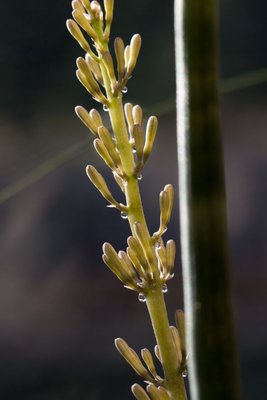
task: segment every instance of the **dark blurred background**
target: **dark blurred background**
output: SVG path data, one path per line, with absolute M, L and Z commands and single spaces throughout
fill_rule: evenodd
M 5 400 L 78 400 L 131 399 L 130 384 L 140 381 L 113 347 L 113 338 L 121 336 L 137 350 L 147 346 L 152 349 L 154 341 L 145 305 L 137 301 L 136 294 L 126 290 L 101 262 L 101 245 L 108 240 L 118 249 L 124 249 L 129 231 L 126 221 L 119 218 L 117 212 L 106 208 L 105 202 L 87 179 L 83 168 L 89 163 L 98 167 L 107 177 L 111 177 L 93 150 L 89 134 L 73 113 L 74 105 L 81 104 L 89 109 L 96 106 L 75 78 L 75 58 L 83 53 L 64 26 L 71 13 L 70 1 L 52 1 L 16 0 L 1 2 L 0 51 L 0 166 L 0 397 Z M 266 74 L 256 72 L 267 68 L 267 4 L 265 0 L 226 0 L 220 3 L 220 35 L 222 98 L 222 119 L 229 222 L 230 264 L 238 348 L 240 355 L 243 384 L 243 399 L 248 400 L 265 400 L 267 396 L 266 380 L 267 362 L 267 304 L 266 300 L 267 222 L 266 212 L 267 196 L 267 160 L 266 156 L 267 96 Z M 158 228 L 158 193 L 166 183 L 173 183 L 177 189 L 177 173 L 174 100 L 175 92 L 173 25 L 173 1 L 140 0 L 130 1 L 116 0 L 113 36 L 120 35 L 128 42 L 132 34 L 139 32 L 143 37 L 143 47 L 134 78 L 129 82 L 126 100 L 140 103 L 147 111 L 160 114 L 160 126 L 154 152 L 144 172 L 141 184 L 146 212 L 151 230 Z M 174 310 L 182 307 L 180 262 L 178 256 L 176 277 L 169 285 L 168 300 L 171 324 Z M 172 224 L 166 236 L 178 240 L 178 209 L 176 205 Z M 251 84 L 246 73 L 256 76 L 255 84 Z M 120 196 L 112 182 L 112 191 Z

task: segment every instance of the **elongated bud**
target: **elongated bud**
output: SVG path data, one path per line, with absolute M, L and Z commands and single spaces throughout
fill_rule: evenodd
M 97 20 L 103 20 L 103 13 L 100 5 L 98 1 L 92 1 L 91 4 L 91 13 L 93 18 Z
M 135 34 L 132 38 L 130 44 L 130 50 L 129 59 L 127 63 L 127 76 L 130 76 L 134 69 L 136 65 L 137 59 L 140 51 L 141 45 L 141 37 L 139 34 Z
M 143 113 L 142 108 L 138 105 L 137 105 L 133 107 L 132 112 L 133 116 L 133 120 L 134 124 L 137 124 L 141 126 L 142 124 Z
M 88 64 L 82 57 L 78 57 L 76 61 L 77 66 L 84 76 L 86 81 L 93 92 L 97 94 L 98 97 L 104 101 L 106 101 L 106 99 L 102 92 L 98 83 L 95 79 L 90 69 Z
M 124 107 L 124 111 L 127 122 L 130 138 L 132 138 L 133 134 L 134 121 L 133 120 L 133 105 L 130 103 L 126 103 Z
M 154 350 L 154 352 L 158 360 L 162 363 L 162 359 L 159 346 L 157 345 L 155 345 Z
M 103 177 L 93 166 L 90 165 L 86 167 L 86 172 L 89 178 L 94 185 L 100 192 L 105 199 L 112 204 L 116 205 L 118 204 L 111 194 Z
M 85 59 L 92 73 L 97 81 L 103 86 L 104 82 L 103 81 L 102 73 L 100 69 L 99 63 L 87 53 Z
M 184 363 L 186 360 L 186 340 L 185 323 L 185 319 L 184 312 L 181 310 L 177 310 L 175 314 L 175 316 L 176 326 L 177 326 L 180 338 L 181 348 L 183 359 Z
M 152 376 L 156 379 L 158 378 L 158 374 L 157 374 L 155 366 L 151 352 L 146 348 L 145 348 L 141 350 L 141 354 L 144 361 L 148 369 Z
M 125 193 L 125 191 L 124 180 L 120 177 L 122 176 L 119 176 L 117 172 L 113 171 L 113 175 L 116 182 L 120 188 L 123 193 Z
M 99 86 L 93 77 L 93 75 L 84 75 L 80 69 L 79 68 L 76 72 L 77 77 L 80 82 L 93 97 L 99 102 L 103 104 L 108 104 L 108 101 L 101 91 Z
M 135 254 L 141 264 L 141 265 L 143 269 L 146 273 L 146 275 L 150 273 L 150 267 L 146 258 L 143 248 L 140 243 L 137 239 L 131 236 L 127 239 L 127 241 L 128 245 L 131 250 L 131 251 L 129 254 L 130 258 Z M 133 258 L 134 260 L 136 259 L 134 258 Z M 134 264 L 133 260 L 132 261 Z
M 81 106 L 76 106 L 75 109 L 75 111 L 80 120 L 84 123 L 84 124 L 93 134 L 97 136 L 97 127 L 91 118 L 89 114 L 85 108 Z
M 169 328 L 172 336 L 173 342 L 175 349 L 176 356 L 177 360 L 177 367 L 179 367 L 181 365 L 182 359 L 181 344 L 179 334 L 177 328 L 173 326 L 169 326 L 171 327 Z
M 90 13 L 91 11 L 91 2 L 88 0 L 81 0 L 82 5 L 83 3 L 84 8 L 86 8 Z
M 122 80 L 125 72 L 124 53 L 125 48 L 123 40 L 119 37 L 116 37 L 114 43 L 114 48 L 116 57 L 117 67 L 118 78 L 119 84 Z
M 85 51 L 89 53 L 92 53 L 89 44 L 84 37 L 79 27 L 76 22 L 70 19 L 68 19 L 66 23 L 67 29 L 68 29 L 70 33 L 75 39 L 83 49 Z
M 145 142 L 143 154 L 143 159 L 145 163 L 146 161 L 149 156 L 151 152 L 156 134 L 157 130 L 158 124 L 157 118 L 155 116 L 151 116 L 148 121 L 146 129 L 145 140 Z
M 151 399 L 152 400 L 162 400 L 161 395 L 156 386 L 152 384 L 149 384 L 146 388 L 147 391 Z
M 143 388 L 138 384 L 133 384 L 131 388 L 133 394 L 137 400 L 151 400 Z
M 101 126 L 103 126 L 103 122 L 100 114 L 96 109 L 91 109 L 89 114 L 91 118 L 97 127 L 97 129 Z
M 127 254 L 123 251 L 119 251 L 118 255 L 120 259 L 124 269 L 134 282 L 139 282 L 139 278 Z
M 146 276 L 145 270 L 144 269 L 139 259 L 136 254 L 131 247 L 127 247 L 127 254 L 132 263 L 133 264 L 141 279 L 145 280 Z
M 117 338 L 115 341 L 115 345 L 117 349 L 125 359 L 132 367 L 135 371 L 135 372 L 146 380 L 150 381 L 151 380 L 151 376 L 143 365 L 136 352 L 131 348 L 128 345 L 122 338 Z
M 104 64 L 105 64 L 107 71 L 108 74 L 111 82 L 112 89 L 115 89 L 116 85 L 116 79 L 113 62 L 111 54 L 107 51 L 108 52 L 104 52 L 102 56 Z
M 90 23 L 84 15 L 84 13 L 77 9 L 75 9 L 72 13 L 72 15 L 75 20 L 82 28 L 92 39 L 92 40 L 96 42 L 98 41 L 98 37 L 95 31 L 92 27 Z
M 149 243 L 147 242 L 146 237 L 146 233 L 144 225 L 140 222 L 135 222 L 133 226 L 135 234 L 137 239 L 140 243 L 144 251 L 146 258 L 151 269 L 153 269 L 154 265 L 154 257 Z
M 98 130 L 98 132 L 99 136 L 105 145 L 116 166 L 120 167 L 121 165 L 121 161 L 120 156 L 115 146 L 114 142 L 108 129 L 103 126 L 100 126 Z
M 165 272 L 167 261 L 167 257 L 166 250 L 164 244 L 163 244 L 158 247 L 156 247 L 156 253 L 160 261 L 161 265 L 162 272 L 165 278 L 166 273 Z
M 133 131 L 133 135 L 135 146 L 136 151 L 138 160 L 141 160 L 143 156 L 143 143 L 144 145 L 142 129 L 140 125 L 135 123 Z
M 165 192 L 164 190 L 160 192 L 160 227 L 161 233 L 163 233 L 169 222 L 169 217 L 168 219 L 170 204 L 169 197 L 166 191 Z
M 106 25 L 105 28 L 104 35 L 107 40 L 109 38 L 110 30 L 111 25 L 113 17 L 114 1 L 115 0 L 104 0 L 105 18 Z
M 176 251 L 176 246 L 174 241 L 173 240 L 169 240 L 166 244 L 166 267 L 168 276 L 170 276 L 172 273 L 174 267 Z
M 129 62 L 130 56 L 130 47 L 128 44 L 125 48 L 124 52 L 125 68 L 126 70 Z
M 164 387 L 160 386 L 159 385 L 158 390 L 161 396 L 161 400 L 171 400 L 171 399 L 167 391 Z
M 169 199 L 169 203 L 170 203 L 168 219 L 170 220 L 173 206 L 174 196 L 174 190 L 172 185 L 170 184 L 169 184 L 164 187 L 164 191 L 166 191 L 168 195 Z
M 124 269 L 120 259 L 119 258 L 114 248 L 108 243 L 104 243 L 103 248 L 103 257 L 102 257 L 104 262 L 109 268 L 123 283 L 123 284 L 127 285 L 132 288 L 133 287 L 135 287 L 135 284 L 133 283 L 131 278 Z
M 95 139 L 94 142 L 94 146 L 97 152 L 101 157 L 106 164 L 111 170 L 115 170 L 116 169 L 116 165 L 114 164 L 113 160 L 110 155 L 103 142 L 99 139 Z
M 73 0 L 71 4 L 72 4 L 73 11 L 74 10 L 78 10 L 83 13 L 85 12 L 84 8 L 82 4 L 79 0 Z

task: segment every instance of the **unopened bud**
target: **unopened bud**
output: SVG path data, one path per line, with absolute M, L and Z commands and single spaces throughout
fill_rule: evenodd
M 72 4 L 73 11 L 74 10 L 78 10 L 83 13 L 85 12 L 83 11 L 85 11 L 83 6 L 81 2 L 78 0 L 73 0 L 71 4 Z
M 103 248 L 103 257 L 102 257 L 104 262 L 109 268 L 124 284 L 129 284 L 130 286 L 131 282 L 129 280 L 129 278 L 125 272 L 121 263 L 121 261 L 118 256 L 117 253 L 111 244 L 107 243 L 104 243 Z
M 123 40 L 119 37 L 116 37 L 114 43 L 114 48 L 116 57 L 117 67 L 118 77 L 118 81 L 121 82 L 123 78 L 125 72 L 124 53 L 125 48 Z
M 89 178 L 94 185 L 100 192 L 105 199 L 112 204 L 118 204 L 111 194 L 103 177 L 93 166 L 90 165 L 86 167 L 86 172 Z
M 181 310 L 177 310 L 175 314 L 175 317 L 176 325 L 178 329 L 180 339 L 182 355 L 183 357 L 183 362 L 187 361 L 186 360 L 186 340 L 185 323 L 185 319 L 184 312 Z
M 85 108 L 81 106 L 76 106 L 75 109 L 76 114 L 85 125 L 93 134 L 97 136 L 97 127 L 92 120 L 89 114 Z
M 76 22 L 70 19 L 68 19 L 66 23 L 67 28 L 71 34 L 83 49 L 85 51 L 89 53 L 93 53 L 92 52 L 88 43 L 84 37 L 79 27 Z
M 100 126 L 98 130 L 98 134 L 101 139 L 105 145 L 115 164 L 116 165 L 119 167 L 121 166 L 121 161 L 120 156 L 117 150 L 113 140 L 110 133 L 107 128 L 106 129 L 103 125 L 101 126 Z
M 143 388 L 138 384 L 133 384 L 131 388 L 133 394 L 137 400 L 150 400 L 149 396 L 147 394 Z
M 144 162 L 146 162 L 146 161 L 149 156 L 151 152 L 156 134 L 157 130 L 158 124 L 157 118 L 155 116 L 151 116 L 148 121 L 146 129 L 145 139 L 144 152 Z
M 130 50 L 129 59 L 127 63 L 127 76 L 130 76 L 136 65 L 137 59 L 140 51 L 141 45 L 141 37 L 139 34 L 135 34 L 132 38 L 130 44 Z
M 92 39 L 92 40 L 96 42 L 98 41 L 98 37 L 97 34 L 86 17 L 85 18 L 84 13 L 77 9 L 75 9 L 72 13 L 72 15 L 75 20 L 86 32 Z
M 102 85 L 104 84 L 101 70 L 100 69 L 99 63 L 92 57 L 87 53 L 85 59 L 88 65 L 96 80 Z
M 171 275 L 174 267 L 175 258 L 176 252 L 176 248 L 175 243 L 173 240 L 169 240 L 166 244 L 166 267 L 168 275 L 169 276 Z
M 143 113 L 142 109 L 139 105 L 135 105 L 132 110 L 134 124 L 139 124 L 141 127 L 142 123 Z
M 117 349 L 125 359 L 132 367 L 135 371 L 135 372 L 146 380 L 151 380 L 151 379 L 150 375 L 146 369 L 143 365 L 136 352 L 131 348 L 128 345 L 123 339 L 119 338 L 115 340 L 115 345 Z
M 170 330 L 172 337 L 175 350 L 175 352 L 177 360 L 177 367 L 179 368 L 180 364 L 181 366 L 182 359 L 181 344 L 179 334 L 177 328 L 173 326 L 170 326 Z
M 115 170 L 116 168 L 116 166 L 113 161 L 110 155 L 103 142 L 99 139 L 95 139 L 94 142 L 94 146 L 97 152 L 106 164 L 111 170 Z
M 150 351 L 146 348 L 145 348 L 141 350 L 141 354 L 144 361 L 149 371 L 156 380 L 158 377 L 152 355 Z
M 107 71 L 109 77 L 111 82 L 112 88 L 115 89 L 116 83 L 116 79 L 113 62 L 111 54 L 107 51 L 105 52 L 104 52 L 102 56 L 104 64 L 105 64 Z
M 134 123 L 133 118 L 133 105 L 130 103 L 126 103 L 124 107 L 124 111 L 127 122 L 129 134 L 132 139 Z
M 109 38 L 110 30 L 111 25 L 113 17 L 114 1 L 115 0 L 104 0 L 105 18 L 106 25 L 105 28 L 104 35 L 107 40 Z
M 159 386 L 158 389 L 159 394 L 160 392 L 161 398 L 160 396 L 161 400 L 171 400 L 171 398 L 169 394 L 166 389 L 162 386 Z
M 162 363 L 162 359 L 160 349 L 158 345 L 155 345 L 154 350 L 154 352 L 158 360 Z
M 162 400 L 161 394 L 160 393 L 155 385 L 151 384 L 149 384 L 146 388 L 147 391 L 150 396 L 151 400 Z
M 142 129 L 140 125 L 135 123 L 133 131 L 133 135 L 137 157 L 138 160 L 141 160 L 143 155 L 143 143 L 144 145 Z

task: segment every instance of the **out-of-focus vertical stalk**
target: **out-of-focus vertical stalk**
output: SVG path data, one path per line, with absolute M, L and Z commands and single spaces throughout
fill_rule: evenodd
M 219 118 L 218 91 L 217 24 L 217 2 L 213 0 L 175 0 L 176 71 L 177 75 L 177 89 L 178 151 L 180 204 L 181 244 L 185 302 L 185 312 L 187 328 L 187 342 L 189 354 L 189 379 L 191 400 L 239 400 L 239 381 L 236 370 L 236 359 L 229 285 L 227 247 L 225 200 L 223 164 Z

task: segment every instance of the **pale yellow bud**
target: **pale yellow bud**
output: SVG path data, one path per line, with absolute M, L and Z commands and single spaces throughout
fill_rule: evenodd
M 129 58 L 127 64 L 127 76 L 130 76 L 134 69 L 136 65 L 137 59 L 140 51 L 141 45 L 141 37 L 139 34 L 135 34 L 132 38 L 130 44 L 130 51 Z
M 185 364 L 186 360 L 186 340 L 185 323 L 185 319 L 184 312 L 181 310 L 177 310 L 175 314 L 175 317 L 176 325 L 178 329 L 180 339 L 182 356 L 183 356 L 183 361 Z
M 129 131 L 130 138 L 132 138 L 133 132 L 134 123 L 133 118 L 133 113 L 132 115 L 133 109 L 133 105 L 130 103 L 126 103 L 124 107 L 124 111 L 128 127 L 128 131 Z
M 103 127 L 105 126 L 100 126 L 98 130 L 98 134 L 101 139 L 105 145 L 105 146 L 109 152 L 116 166 L 121 167 L 121 161 L 120 156 L 117 150 L 113 140 L 110 133 L 107 128 Z
M 140 161 L 142 159 L 143 155 L 143 147 L 144 143 L 142 129 L 140 125 L 138 124 L 134 124 L 133 135 L 135 146 L 137 157 L 137 159 Z
M 92 120 L 89 114 L 85 108 L 81 106 L 76 106 L 75 109 L 76 114 L 85 125 L 93 134 L 97 136 L 97 127 Z
M 166 244 L 166 267 L 168 275 L 169 276 L 171 275 L 174 267 L 175 258 L 176 252 L 176 248 L 175 243 L 173 240 L 169 240 Z
M 86 17 L 85 17 L 84 13 L 77 9 L 75 9 L 72 13 L 73 17 L 77 23 L 81 26 L 92 39 L 93 40 L 96 42 L 98 41 L 98 37 L 95 31 L 92 27 L 90 23 Z
M 171 398 L 169 394 L 166 389 L 162 386 L 160 386 L 159 385 L 158 390 L 161 396 L 161 400 L 171 400 Z
M 96 80 L 103 86 L 104 82 L 103 81 L 102 73 L 98 62 L 91 56 L 87 52 L 85 59 L 88 65 Z
M 112 23 L 114 6 L 114 0 L 104 0 L 105 18 L 106 25 L 105 28 L 104 35 L 107 40 L 109 38 L 111 23 Z
M 119 37 L 116 37 L 114 43 L 114 48 L 116 57 L 117 67 L 118 77 L 118 81 L 121 82 L 123 78 L 125 72 L 125 68 L 124 53 L 125 48 L 123 40 Z
M 143 113 L 142 109 L 139 105 L 135 105 L 132 110 L 132 112 L 134 124 L 137 124 L 141 126 L 142 124 Z
M 85 12 L 84 8 L 82 4 L 79 0 L 73 0 L 71 4 L 72 4 L 73 11 L 74 10 L 78 10 L 83 13 Z
M 113 62 L 111 55 L 108 51 L 106 52 L 104 52 L 102 56 L 103 60 L 104 63 L 109 77 L 111 82 L 112 89 L 115 89 L 116 85 L 116 79 Z
M 103 177 L 93 166 L 90 165 L 86 167 L 86 172 L 89 178 L 94 185 L 100 192 L 105 199 L 112 204 L 118 204 L 111 194 L 106 183 L 104 178 Z
M 179 334 L 177 328 L 173 326 L 169 326 L 171 327 L 169 328 L 172 336 L 177 362 L 177 367 L 179 368 L 181 364 L 182 360 L 181 344 Z
M 141 354 L 144 361 L 148 369 L 152 376 L 156 379 L 158 378 L 158 374 L 157 374 L 155 366 L 151 352 L 146 348 L 145 348 L 141 350 Z
M 116 168 L 116 166 L 113 161 L 110 155 L 103 142 L 99 139 L 95 139 L 94 142 L 94 146 L 98 154 L 99 154 L 106 164 L 111 170 L 115 170 Z
M 144 150 L 143 154 L 143 161 L 146 162 L 146 161 L 149 156 L 151 152 L 156 134 L 157 130 L 158 124 L 157 118 L 155 116 L 151 116 L 148 121 L 146 129 L 145 140 Z
M 135 371 L 135 372 L 146 380 L 151 380 L 151 376 L 143 365 L 136 352 L 131 348 L 128 345 L 122 338 L 119 338 L 115 340 L 115 345 L 117 349 L 125 359 L 132 367 Z
M 91 53 L 91 51 L 90 47 L 88 43 L 84 37 L 79 27 L 76 22 L 70 19 L 68 19 L 66 23 L 67 28 L 71 34 L 83 49 L 84 50 L 89 53 Z
M 137 400 L 151 400 L 143 388 L 138 384 L 133 384 L 131 388 L 133 394 Z
M 96 109 L 91 109 L 89 114 L 92 119 L 97 127 L 98 129 L 101 126 L 103 126 L 103 122 L 100 114 Z
M 151 399 L 152 400 L 162 400 L 161 395 L 156 386 L 152 384 L 149 384 L 146 388 L 147 391 Z
M 154 350 L 154 352 L 158 360 L 162 363 L 162 359 L 160 349 L 158 345 L 155 345 Z

